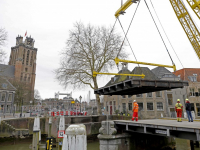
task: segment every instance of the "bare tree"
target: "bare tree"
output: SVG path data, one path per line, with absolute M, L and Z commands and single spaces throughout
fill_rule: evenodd
M 4 60 L 6 56 L 6 54 L 4 50 L 1 48 L 6 44 L 7 38 L 7 33 L 5 29 L 4 28 L 0 28 L 0 62 L 1 64 Z
M 69 31 L 69 37 L 66 43 L 66 47 L 62 54 L 60 66 L 59 68 L 55 70 L 57 80 L 65 87 L 72 85 L 74 88 L 84 88 L 85 86 L 89 86 L 93 89 L 98 89 L 97 77 L 93 77 L 93 71 L 102 72 L 109 72 L 109 70 L 115 66 L 114 59 L 116 57 L 121 45 L 122 41 L 122 37 L 118 34 L 111 28 L 101 27 L 97 27 L 90 25 L 90 24 L 86 26 L 81 23 L 75 23 L 73 29 Z M 101 113 L 100 103 L 100 99 L 98 94 L 96 94 L 97 105 L 98 109 L 98 115 L 102 114 Z M 126 56 L 122 49 L 120 56 L 121 58 Z
M 41 100 L 41 97 L 39 92 L 36 88 L 34 91 L 34 101 L 39 100 Z
M 16 89 L 14 101 L 15 105 L 16 103 L 18 107 L 22 107 L 21 106 L 29 104 L 31 92 L 30 87 L 25 82 L 21 82 L 16 80 L 10 80 L 11 83 Z

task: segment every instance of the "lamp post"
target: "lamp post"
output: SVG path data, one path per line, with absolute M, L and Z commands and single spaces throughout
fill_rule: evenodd
M 81 112 L 81 101 L 82 97 L 81 94 L 79 98 L 80 100 L 80 114 Z

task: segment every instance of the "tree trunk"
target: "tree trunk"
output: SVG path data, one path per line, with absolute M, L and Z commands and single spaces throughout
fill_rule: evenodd
M 102 114 L 101 107 L 99 94 L 96 94 L 97 108 L 97 115 L 101 115 Z M 94 89 L 98 89 L 98 87 L 96 77 L 93 77 L 94 85 Z

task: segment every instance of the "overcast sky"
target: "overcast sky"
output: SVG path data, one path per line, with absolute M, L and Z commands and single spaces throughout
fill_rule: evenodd
M 115 20 L 114 14 L 121 4 L 121 0 L 40 0 L 0 0 L 0 26 L 6 29 L 8 33 L 8 39 L 7 44 L 4 48 L 7 53 L 7 58 L 5 62 L 8 63 L 8 60 L 12 46 L 15 46 L 17 34 L 23 36 L 27 30 L 27 35 L 33 37 L 35 40 L 35 47 L 38 48 L 37 58 L 36 79 L 35 89 L 38 89 L 43 99 L 54 97 L 55 92 L 69 93 L 72 91 L 72 96 L 77 99 L 81 94 L 84 100 L 86 100 L 88 91 L 94 92 L 90 88 L 82 90 L 74 90 L 69 88 L 65 89 L 55 80 L 55 75 L 52 71 L 59 67 L 60 57 L 60 52 L 64 49 L 66 41 L 68 37 L 69 30 L 73 28 L 73 24 L 80 21 L 87 25 L 89 23 L 98 26 L 105 26 L 109 27 L 113 25 Z M 171 65 L 171 61 L 153 22 L 144 1 L 142 0 L 140 4 L 130 30 L 128 36 L 130 42 L 138 61 Z M 194 51 L 194 50 L 186 36 L 170 4 L 169 0 L 152 0 L 152 2 L 159 18 L 173 46 L 185 68 L 199 68 L 200 64 L 199 60 Z M 126 30 L 137 5 L 132 3 L 132 6 L 127 9 L 126 14 L 119 17 Z M 161 31 L 169 51 L 178 69 L 182 69 L 181 65 L 174 53 L 162 31 Z M 196 24 L 200 26 L 200 21 L 192 11 L 190 11 L 189 5 L 183 0 Z M 103 86 L 107 83 L 111 76 L 100 80 L 98 80 L 99 87 Z M 128 45 L 125 50 L 130 54 L 128 59 L 135 60 Z M 117 32 L 123 35 L 123 33 L 118 22 L 117 21 L 116 28 Z M 131 70 L 137 65 L 129 65 L 129 69 Z M 154 12 L 150 4 L 149 0 L 147 0 L 152 12 Z M 116 73 L 118 69 L 114 69 L 110 72 Z M 92 93 L 92 98 L 95 98 Z M 158 23 L 157 18 L 156 21 Z

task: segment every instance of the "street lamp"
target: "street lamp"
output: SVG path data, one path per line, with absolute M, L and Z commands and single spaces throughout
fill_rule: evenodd
M 80 114 L 81 112 L 81 101 L 82 97 L 81 94 L 79 98 L 80 100 Z

